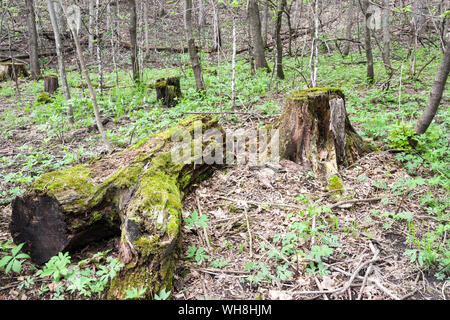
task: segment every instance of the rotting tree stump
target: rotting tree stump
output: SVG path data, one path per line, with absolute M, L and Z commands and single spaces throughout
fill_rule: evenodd
M 19 77 L 24 76 L 22 77 L 26 77 L 29 75 L 23 63 L 19 63 L 15 62 L 16 63 L 8 62 L 0 62 L 0 81 L 4 81 L 8 79 L 15 80 Z
M 174 107 L 177 103 L 177 99 L 182 97 L 180 82 L 180 77 L 170 77 L 168 78 L 163 78 L 157 80 L 154 86 L 156 91 L 156 99 L 161 100 L 164 105 L 168 107 Z
M 48 76 L 44 76 L 44 92 L 46 92 L 50 94 L 51 95 L 57 90 L 59 86 L 58 81 L 58 76 L 54 75 L 46 75 Z
M 288 97 L 284 111 L 280 118 L 273 125 L 273 129 L 279 129 L 279 137 L 280 141 L 279 150 L 280 158 L 291 160 L 311 170 L 327 179 L 336 174 L 341 166 L 347 167 L 367 153 L 375 150 L 375 148 L 364 142 L 352 126 L 348 118 L 345 107 L 345 97 L 341 90 L 336 88 L 314 88 L 301 90 Z
M 10 224 L 10 231 L 15 243 L 26 242 L 25 247 L 34 262 L 43 263 L 59 252 L 70 251 L 82 247 L 90 242 L 121 234 L 119 253 L 119 260 L 126 265 L 112 281 L 107 295 L 108 299 L 123 299 L 126 294 L 124 290 L 134 288 L 146 288 L 145 298 L 150 298 L 164 288 L 168 291 L 172 289 L 172 274 L 174 266 L 174 254 L 178 247 L 182 219 L 181 214 L 182 200 L 191 185 L 208 177 L 213 171 L 213 167 L 205 163 L 194 164 L 196 152 L 192 152 L 193 148 L 201 147 L 206 150 L 213 145 L 224 143 L 213 139 L 203 139 L 192 133 L 209 129 L 215 129 L 224 134 L 216 119 L 198 116 L 192 116 L 183 120 L 176 126 L 142 140 L 123 152 L 105 156 L 97 160 L 70 168 L 44 174 L 29 187 L 25 194 L 15 199 L 12 204 L 12 220 Z M 187 158 L 181 163 L 172 160 L 172 152 L 178 140 L 172 141 L 172 135 L 181 131 L 189 133 L 192 139 L 188 144 Z

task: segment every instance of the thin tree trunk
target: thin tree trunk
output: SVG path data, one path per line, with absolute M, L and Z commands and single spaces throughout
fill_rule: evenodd
M 204 27 L 206 25 L 205 8 L 203 0 L 198 0 L 198 25 L 200 29 Z
M 68 105 L 68 110 L 67 112 L 69 124 L 73 126 L 74 118 L 72 106 L 70 102 L 70 94 L 69 87 L 67 81 L 65 67 L 64 58 L 62 50 L 59 27 L 56 18 L 53 4 L 51 0 L 47 0 L 47 4 L 49 12 L 51 22 L 54 34 L 56 51 L 57 55 L 59 72 L 62 86 L 63 90 L 63 94 L 67 105 Z
M 92 56 L 94 55 L 94 34 L 93 30 L 94 20 L 94 4 L 95 0 L 89 0 L 89 11 L 88 30 L 88 47 L 89 51 Z
M 432 87 L 428 104 L 420 119 L 418 121 L 416 125 L 415 130 L 416 134 L 422 134 L 426 131 L 433 119 L 437 112 L 439 104 L 441 100 L 448 76 L 450 69 L 450 41 L 448 41 L 445 50 L 442 60 L 437 73 Z
M 91 99 L 95 117 L 96 123 L 101 137 L 108 151 L 108 152 L 112 152 L 112 148 L 108 140 L 101 121 L 97 103 L 96 94 L 93 88 L 86 66 L 84 59 L 82 49 L 78 37 L 77 30 L 71 27 L 71 31 L 75 44 L 79 62 L 83 74 L 86 82 Z M 62 0 L 59 0 L 61 7 L 66 15 L 66 9 L 63 5 Z
M 34 1 L 32 0 L 26 0 L 27 11 L 27 21 L 29 36 L 30 65 L 30 71 L 32 79 L 38 80 L 40 76 L 40 67 L 38 57 L 38 38 L 37 34 L 35 18 Z
M 254 58 L 256 68 L 266 68 L 269 73 L 270 69 L 267 63 L 265 56 L 265 49 L 261 33 L 261 26 L 259 10 L 257 0 L 249 0 L 248 9 L 249 20 L 251 37 L 252 41 L 252 51 Z
M 281 38 L 281 34 L 282 17 L 286 4 L 286 0 L 280 0 L 279 6 L 277 11 L 275 35 L 276 39 L 277 56 L 276 63 L 276 69 L 277 77 L 281 79 L 285 78 L 283 70 L 282 62 L 283 52 L 283 46 Z
M 100 5 L 99 1 L 101 0 L 96 0 L 96 5 L 97 9 L 95 13 L 95 31 L 97 40 L 96 45 L 96 49 L 97 61 L 99 76 L 99 86 L 101 94 L 103 94 L 103 69 L 102 65 L 101 48 L 101 39 L 99 29 L 99 18 L 98 13 L 100 9 Z
M 312 40 L 310 60 L 310 79 L 312 87 L 316 87 L 317 83 L 318 58 L 318 52 L 319 30 L 319 18 L 318 16 L 319 0 L 315 0 L 311 5 L 311 9 L 313 17 L 314 28 L 314 32 L 312 36 Z
M 212 51 L 219 51 L 221 46 L 222 46 L 221 32 L 219 20 L 219 10 L 218 5 L 216 8 L 215 0 L 211 0 L 211 4 L 213 9 L 213 40 Z
M 143 13 L 144 17 L 144 24 L 145 42 L 145 51 L 146 49 L 145 56 L 147 57 L 149 53 L 150 48 L 149 43 L 149 35 L 148 18 L 149 20 L 148 13 L 148 5 L 147 1 L 144 1 L 143 5 L 144 7 Z
M 367 79 L 369 83 L 369 84 L 373 84 L 374 80 L 374 74 L 373 57 L 371 43 L 371 32 L 369 26 L 369 20 L 371 15 L 372 14 L 368 12 L 369 2 L 368 0 L 363 0 L 362 9 L 363 9 L 363 13 L 365 16 L 365 23 L 364 30 L 365 38 L 365 50 L 367 62 Z
M 354 8 L 354 0 L 350 0 L 349 2 L 349 6 L 347 10 L 347 23 L 346 27 L 345 34 L 347 40 L 345 43 L 342 53 L 343 57 L 348 56 L 351 46 L 351 41 L 349 41 L 352 37 L 353 14 Z
M 262 32 L 263 44 L 265 48 L 267 46 L 269 25 L 269 0 L 265 0 L 264 4 L 263 19 L 262 28 Z
M 418 40 L 419 34 L 424 26 L 426 22 L 427 7 L 426 0 L 414 0 L 412 8 L 412 23 L 413 35 L 412 33 L 413 41 L 412 39 L 413 45 L 413 52 L 410 58 L 410 68 L 409 70 L 410 74 L 414 75 L 416 71 L 416 53 L 418 45 Z
M 136 8 L 136 4 L 135 0 L 128 0 L 129 7 L 130 13 L 130 18 L 129 29 L 131 48 L 131 61 L 133 73 L 133 80 L 135 81 L 139 81 L 139 68 L 137 56 L 137 21 Z
M 188 44 L 188 49 L 190 60 L 194 73 L 196 84 L 197 90 L 205 90 L 202 73 L 201 65 L 199 59 L 197 50 L 193 36 L 192 21 L 192 0 L 185 0 L 185 9 L 184 16 L 185 28 L 186 36 Z
M 233 39 L 232 58 L 232 76 L 231 81 L 232 101 L 232 108 L 234 108 L 236 104 L 235 84 L 236 72 L 235 68 L 236 52 L 236 18 L 233 14 L 233 28 L 232 35 Z
M 392 69 L 390 61 L 390 35 L 389 24 L 390 4 L 390 0 L 383 0 L 382 22 L 383 42 L 382 56 L 385 67 L 387 72 L 389 76 L 392 74 Z

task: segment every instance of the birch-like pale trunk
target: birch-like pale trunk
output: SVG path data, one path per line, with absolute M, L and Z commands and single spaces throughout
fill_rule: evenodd
M 96 0 L 89 0 L 89 8 L 88 15 L 89 13 L 88 28 L 88 47 L 89 51 L 92 56 L 94 55 L 94 31 L 93 33 L 94 25 L 94 4 Z
M 99 28 L 99 16 L 98 14 L 100 9 L 100 5 L 99 1 L 101 0 L 96 0 L 96 6 L 97 10 L 95 10 L 95 32 L 97 40 L 96 43 L 96 55 L 98 68 L 99 78 L 99 86 L 101 94 L 103 94 L 103 71 L 101 53 L 101 40 Z
M 235 63 L 236 59 L 236 18 L 233 14 L 233 28 L 232 35 L 233 39 L 232 50 L 232 76 L 231 81 L 232 101 L 232 108 L 234 108 L 236 104 L 235 81 L 236 77 Z
M 81 69 L 86 82 L 91 99 L 92 104 L 97 127 L 99 131 L 101 138 L 107 149 L 110 154 L 112 152 L 112 148 L 105 133 L 103 125 L 100 116 L 97 103 L 96 94 L 93 87 L 89 74 L 87 70 L 78 36 L 78 31 L 71 27 L 70 28 L 76 48 L 76 50 Z M 65 15 L 67 14 L 65 6 L 63 4 L 62 0 L 58 0 L 63 10 Z
M 314 0 L 314 2 L 310 4 L 311 9 L 313 17 L 314 29 L 311 48 L 310 61 L 310 80 L 312 88 L 317 86 L 317 81 L 318 59 L 318 52 L 319 30 L 319 18 L 318 16 L 319 0 Z

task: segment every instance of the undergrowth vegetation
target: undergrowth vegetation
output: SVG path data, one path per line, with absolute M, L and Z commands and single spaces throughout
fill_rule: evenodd
M 381 59 L 375 60 L 376 85 L 370 88 L 365 79 L 365 65 L 358 62 L 364 59 L 363 54 L 352 53 L 344 60 L 338 53 L 320 56 L 319 86 L 341 87 L 346 97 L 346 108 L 359 134 L 375 143 L 382 150 L 395 149 L 397 159 L 407 169 L 409 176 L 398 180 L 396 184 L 388 185 L 383 181 L 376 181 L 376 187 L 390 192 L 394 196 L 407 198 L 410 190 L 425 185 L 448 192 L 450 187 L 449 172 L 450 150 L 448 136 L 450 121 L 448 105 L 443 105 L 432 124 L 424 135 L 415 138 L 418 144 L 413 148 L 410 142 L 414 135 L 413 125 L 425 106 L 440 58 L 432 62 L 422 72 L 419 80 L 408 74 L 406 50 L 395 48 L 396 58 L 392 62 L 395 73 L 387 90 L 384 85 L 386 77 Z M 45 172 L 94 158 L 99 155 L 96 147 L 100 141 L 97 133 L 87 136 L 82 146 L 71 144 L 74 130 L 87 129 L 95 124 L 92 107 L 86 88 L 80 88 L 84 82 L 76 71 L 67 75 L 72 91 L 71 103 L 74 111 L 75 123 L 72 129 L 67 123 L 65 100 L 59 91 L 51 101 L 38 101 L 36 97 L 42 89 L 42 82 L 28 81 L 20 86 L 20 97 L 16 98 L 14 82 L 4 83 L 0 89 L 0 99 L 10 105 L 0 113 L 0 126 L 3 139 L 15 142 L 21 130 L 32 130 L 42 138 L 37 144 L 27 143 L 19 148 L 20 152 L 8 154 L 0 153 L 0 170 L 5 173 L 0 181 L 0 204 L 5 204 L 23 193 L 27 186 Z M 103 117 L 110 118 L 114 125 L 107 129 L 108 138 L 116 148 L 126 148 L 146 136 L 177 122 L 191 112 L 212 112 L 231 111 L 231 64 L 223 62 L 219 64 L 208 62 L 208 56 L 203 52 L 204 82 L 208 92 L 197 92 L 191 68 L 183 68 L 189 57 L 183 54 L 181 68 L 145 69 L 142 84 L 134 85 L 129 72 L 118 70 L 118 84 L 115 72 L 104 74 L 104 83 L 115 86 L 98 95 L 98 103 Z M 241 280 L 252 285 L 264 281 L 287 281 L 296 273 L 299 261 L 307 262 L 308 273 L 323 275 L 330 274 L 326 261 L 341 245 L 337 232 L 351 232 L 359 227 L 342 224 L 329 208 L 318 205 L 308 198 L 301 198 L 307 209 L 287 218 L 290 224 L 286 233 L 274 235 L 273 240 L 264 244 L 265 253 L 277 262 L 276 270 L 263 262 L 249 261 L 243 269 L 251 274 Z M 425 212 L 439 221 L 438 227 L 419 237 L 415 232 L 418 222 L 407 211 L 389 212 L 372 212 L 372 219 L 383 221 L 383 229 L 388 230 L 395 224 L 404 224 L 407 234 L 405 256 L 440 280 L 445 279 L 450 271 L 449 228 L 449 199 L 429 192 L 420 199 Z M 19 289 L 39 284 L 42 295 L 51 287 L 52 299 L 62 299 L 71 296 L 98 296 L 122 266 L 117 260 L 106 256 L 107 252 L 101 252 L 89 259 L 74 264 L 66 252 L 53 257 L 47 264 L 17 285 Z M 239 111 L 258 112 L 266 116 L 282 112 L 286 95 L 305 86 L 301 73 L 307 73 L 308 57 L 303 59 L 286 57 L 284 61 L 286 79 L 280 80 L 262 70 L 251 76 L 248 62 L 240 57 L 236 64 L 236 92 Z M 154 90 L 149 88 L 158 78 L 180 75 L 183 95 L 176 107 L 168 109 L 157 102 Z M 20 251 L 23 244 L 15 246 L 8 242 L 0 243 L 0 270 L 8 275 L 21 273 L 23 262 L 30 257 Z M 211 259 L 207 248 L 191 246 L 185 254 L 185 259 L 220 269 L 230 264 L 225 258 Z M 198 229 L 208 226 L 208 217 L 194 212 L 185 221 L 190 228 Z M 223 122 L 240 123 L 238 115 L 224 114 L 219 116 Z M 135 288 L 126 293 L 131 300 L 141 297 L 144 293 L 142 288 Z M 304 241 L 315 242 L 308 253 L 298 249 Z M 418 51 L 418 65 L 424 65 L 427 55 L 424 49 Z M 155 299 L 167 299 L 171 294 L 163 289 Z M 242 250 L 224 242 L 224 250 Z M 448 101 L 449 93 L 447 88 L 443 101 Z M 393 199 L 385 198 L 383 203 L 388 204 Z M 94 73 L 92 82 L 99 83 Z M 361 175 L 361 183 L 366 179 Z

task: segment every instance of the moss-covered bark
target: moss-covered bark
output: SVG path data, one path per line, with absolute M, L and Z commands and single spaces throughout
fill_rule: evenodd
M 58 252 L 77 248 L 95 240 L 108 236 L 121 233 L 120 260 L 125 263 L 125 267 L 112 282 L 108 295 L 111 299 L 124 298 L 126 289 L 147 287 L 146 297 L 151 297 L 163 288 L 171 290 L 172 273 L 174 261 L 174 251 L 178 244 L 180 229 L 182 200 L 186 191 L 191 184 L 204 178 L 212 171 L 212 167 L 203 163 L 194 165 L 194 153 L 183 163 L 174 162 L 171 156 L 174 143 L 171 138 L 178 129 L 187 132 L 193 137 L 194 130 L 216 129 L 223 132 L 216 120 L 198 116 L 193 116 L 182 121 L 176 126 L 142 140 L 132 147 L 122 152 L 104 157 L 98 160 L 71 168 L 44 174 L 30 187 L 24 195 L 14 199 L 11 229 L 15 242 L 25 242 L 34 261 L 42 263 Z M 191 140 L 191 149 L 197 143 L 204 144 L 215 143 L 211 140 L 204 142 L 200 136 Z
M 339 88 L 313 88 L 299 91 L 288 97 L 284 111 L 281 117 L 271 127 L 280 129 L 280 157 L 288 159 L 301 164 L 319 174 L 329 178 L 338 172 L 339 166 L 349 166 L 366 153 L 375 149 L 371 146 L 365 143 L 352 127 L 345 110 L 345 96 Z

